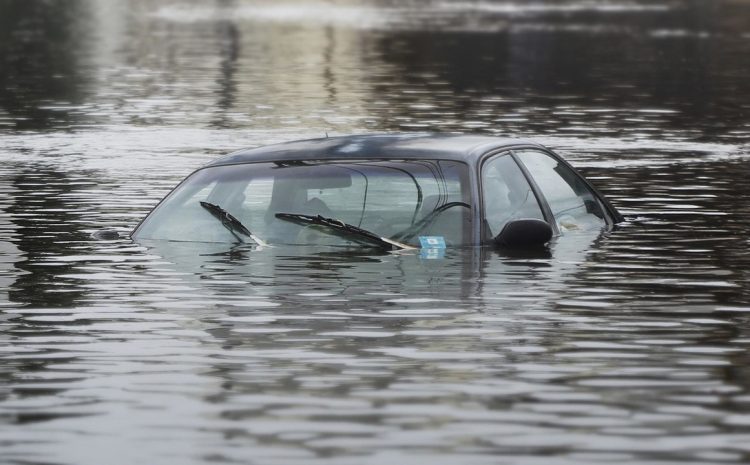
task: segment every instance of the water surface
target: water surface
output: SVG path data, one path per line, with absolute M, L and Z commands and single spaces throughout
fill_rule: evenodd
M 750 6 L 740 1 L 503 1 L 321 2 L 9 0 L 0 6 L 0 462 L 16 464 L 186 463 L 333 464 L 445 463 L 450 464 L 747 463 L 750 459 L 750 239 L 750 164 Z M 599 235 L 560 238 L 545 255 L 509 256 L 484 248 L 450 251 L 443 260 L 425 260 L 417 254 L 341 254 L 331 250 L 230 248 L 220 245 L 91 240 L 90 234 L 105 227 L 126 232 L 186 174 L 217 155 L 243 147 L 328 134 L 430 130 L 528 137 L 551 146 L 583 170 L 629 219 L 619 229 Z

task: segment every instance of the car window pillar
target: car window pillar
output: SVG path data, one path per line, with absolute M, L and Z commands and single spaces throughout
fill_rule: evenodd
M 531 174 L 515 153 L 515 151 L 510 151 L 511 156 L 516 164 L 517 164 L 524 175 L 538 201 L 543 213 L 544 219 L 549 223 L 553 230 L 555 236 L 560 235 L 560 231 L 549 203 L 539 186 L 536 182 Z
M 481 220 L 480 225 L 481 243 L 488 243 L 492 241 L 493 232 L 488 222 L 488 207 L 487 202 L 492 200 L 485 197 L 485 176 L 488 165 L 502 157 L 509 157 L 513 164 L 517 166 L 535 199 L 537 205 L 543 219 L 549 223 L 552 228 L 555 235 L 559 235 L 559 231 L 557 227 L 550 207 L 540 190 L 528 171 L 513 154 L 511 150 L 505 149 L 487 153 L 480 161 L 478 166 L 477 183 L 480 201 L 479 206 Z

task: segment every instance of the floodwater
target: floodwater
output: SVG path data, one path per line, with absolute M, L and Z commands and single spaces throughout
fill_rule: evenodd
M 0 463 L 65 465 L 234 463 L 271 464 L 730 464 L 750 462 L 750 4 L 739 0 L 377 1 L 206 1 L 0 0 Z M 563 237 L 540 256 L 506 256 L 485 248 L 450 251 L 444 259 L 428 260 L 416 255 L 343 254 L 311 249 L 230 249 L 226 246 L 91 240 L 90 234 L 105 227 L 128 232 L 179 179 L 215 156 L 242 147 L 323 135 L 399 131 L 464 132 L 528 137 L 555 148 L 583 171 L 629 219 L 619 229 L 592 237 Z

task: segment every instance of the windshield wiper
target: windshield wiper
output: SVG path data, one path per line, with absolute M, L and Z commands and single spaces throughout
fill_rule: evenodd
M 290 213 L 276 213 L 276 218 L 305 226 L 313 225 L 325 227 L 333 234 L 338 236 L 364 245 L 368 245 L 380 247 L 391 250 L 406 249 L 413 249 L 414 247 L 379 236 L 374 233 L 358 227 L 348 224 L 336 219 L 324 217 L 320 215 L 313 216 L 309 215 Z
M 228 229 L 235 237 L 240 242 L 245 242 L 237 233 L 241 234 L 248 237 L 259 246 L 265 246 L 269 245 L 256 236 L 249 230 L 234 216 L 220 206 L 204 201 L 200 201 L 200 205 L 211 213 L 211 215 L 221 221 L 222 225 Z

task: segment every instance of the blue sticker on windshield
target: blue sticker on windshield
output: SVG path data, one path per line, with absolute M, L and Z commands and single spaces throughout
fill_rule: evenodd
M 442 259 L 445 257 L 445 253 L 446 249 L 442 248 L 422 248 L 420 251 L 420 258 L 425 259 Z
M 444 237 L 440 236 L 419 236 L 420 244 L 423 249 L 445 249 L 446 245 Z

